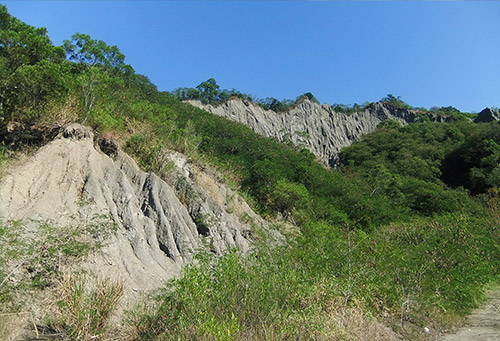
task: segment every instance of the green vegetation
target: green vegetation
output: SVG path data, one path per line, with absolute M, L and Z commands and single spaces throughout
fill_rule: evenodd
M 15 222 L 0 225 L 0 246 L 2 250 L 0 257 L 0 270 L 6 273 L 11 272 L 11 275 L 20 275 L 24 279 L 14 281 L 19 288 L 30 287 L 42 289 L 48 286 L 54 285 L 56 276 L 64 265 L 64 262 L 87 255 L 101 246 L 113 231 L 108 218 L 104 217 L 94 217 L 88 225 L 75 227 L 69 226 L 59 227 L 52 223 L 45 222 L 36 224 L 36 228 Z M 0 300 L 5 306 L 8 301 L 12 302 L 8 296 L 0 295 Z M 9 283 L 10 276 L 6 276 L 2 279 L 5 286 Z
M 267 110 L 271 110 L 277 113 L 285 112 L 295 107 L 306 98 L 313 102 L 319 104 L 318 100 L 312 93 L 308 92 L 298 96 L 295 100 L 287 99 L 279 100 L 273 97 L 268 97 L 263 99 L 259 99 L 252 95 L 242 93 L 234 89 L 230 90 L 220 90 L 220 86 L 216 82 L 213 77 L 193 88 L 180 88 L 173 90 L 172 94 L 178 99 L 182 101 L 191 100 L 198 100 L 205 104 L 210 104 L 216 106 L 226 102 L 232 98 L 238 98 L 242 100 L 246 103 L 253 103 Z M 455 121 L 462 120 L 474 117 L 472 114 L 460 112 L 459 110 L 451 106 L 445 107 L 433 107 L 429 110 L 421 107 L 416 108 L 403 101 L 401 97 L 390 94 L 382 98 L 379 102 L 396 109 L 419 111 L 422 115 L 420 120 L 430 120 L 426 114 L 432 113 L 443 116 Z M 333 111 L 346 114 L 350 114 L 368 109 L 375 103 L 372 102 L 365 102 L 361 104 L 355 103 L 352 105 L 341 104 L 337 103 L 330 106 Z
M 352 105 L 338 104 L 338 103 L 331 105 L 331 107 L 334 112 L 338 112 L 347 114 L 351 114 L 357 112 L 362 111 L 368 108 L 370 104 L 370 103 L 366 102 L 362 104 L 361 105 L 356 103 Z
M 0 146 L 0 174 L 2 174 L 2 171 L 9 159 L 8 153 L 8 149 L 5 146 L 1 145 Z
M 474 194 L 487 192 L 488 190 L 500 187 L 500 133 L 498 128 L 498 124 L 493 124 L 485 125 L 481 124 L 464 138 L 463 142 L 455 149 L 449 153 L 443 163 L 443 180 L 452 186 L 462 186 L 468 189 Z
M 419 332 L 425 326 L 438 328 L 466 313 L 480 301 L 485 285 L 498 279 L 499 244 L 500 127 L 498 123 L 476 124 L 463 120 L 464 115 L 449 107 L 431 111 L 457 117 L 453 123 L 422 122 L 402 127 L 394 122 L 384 122 L 378 131 L 342 151 L 340 169 L 325 169 L 309 151 L 259 136 L 246 127 L 185 104 L 181 100 L 195 98 L 214 105 L 235 96 L 276 111 L 286 110 L 305 97 L 315 100 L 308 92 L 294 101 L 258 100 L 233 90 L 221 90 L 212 78 L 193 89 L 178 89 L 171 93 L 158 92 L 146 77 L 136 74 L 117 48 L 83 34 L 76 34 L 61 47 L 53 47 L 44 30 L 31 27 L 10 16 L 5 7 L 0 6 L 0 124 L 18 125 L 26 132 L 43 123 L 85 122 L 99 132 L 111 134 L 146 169 L 165 176 L 172 165 L 165 161 L 165 148 L 171 148 L 186 154 L 195 162 L 214 165 L 251 198 L 260 215 L 294 224 L 298 232 L 288 236 L 287 244 L 279 246 L 264 242 L 245 258 L 233 252 L 219 259 L 204 254 L 197 264 L 187 267 L 182 278 L 173 281 L 158 295 L 156 303 L 131 312 L 131 323 L 138 339 L 364 339 L 363 330 L 375 335 L 387 333 L 376 321 L 382 321 L 398 333 L 411 339 L 425 338 Z M 58 254 L 74 257 L 93 249 L 70 229 L 55 233 L 51 228 L 31 239 L 15 225 L 0 228 L 0 275 L 0 302 L 18 303 L 13 297 L 21 294 L 24 287 L 42 288 L 54 285 L 52 274 L 58 274 Z M 120 292 L 120 285 L 107 286 L 103 294 L 82 287 L 82 279 L 65 281 L 67 290 L 58 307 L 68 319 L 56 327 L 74 337 L 94 336 L 104 331 L 109 311 L 99 312 L 102 323 L 90 316 L 88 311 L 100 311 L 89 303 L 100 294 L 102 307 L 115 304 Z M 411 108 L 401 98 L 390 95 L 381 101 L 398 109 Z M 14 283 L 10 280 L 12 269 L 22 269 L 29 280 Z M 7 158 L 8 138 L 1 136 L 0 163 Z M 202 231 L 205 223 L 201 215 L 196 221 Z M 79 311 L 88 318 L 82 323 Z
M 395 109 L 406 110 L 411 110 L 418 111 L 421 115 L 420 120 L 429 120 L 429 118 L 426 114 L 436 114 L 455 121 L 462 120 L 466 120 L 475 116 L 472 114 L 464 113 L 451 106 L 445 107 L 433 107 L 429 110 L 421 107 L 414 107 L 402 100 L 401 96 L 394 96 L 393 94 L 389 94 L 381 99 L 380 99 L 378 103 L 382 103 Z M 348 114 L 365 110 L 371 107 L 374 104 L 369 102 L 365 102 L 361 104 L 356 103 L 352 105 L 338 104 L 331 105 L 332 111 Z
M 271 97 L 263 99 L 258 99 L 251 95 L 242 93 L 234 89 L 230 90 L 225 89 L 221 91 L 214 78 L 211 78 L 201 83 L 195 88 L 181 88 L 175 89 L 172 93 L 176 98 L 182 101 L 189 100 L 198 100 L 205 104 L 219 105 L 227 101 L 232 98 L 238 98 L 247 103 L 251 102 L 256 104 L 267 110 L 271 110 L 277 112 L 284 112 L 291 109 L 301 102 L 305 98 L 319 104 L 319 102 L 312 93 L 308 92 L 298 96 L 295 101 L 288 99 L 281 100 Z
M 392 94 L 388 94 L 386 97 L 382 98 L 380 102 L 391 105 L 392 106 L 396 108 L 403 109 L 410 109 L 414 108 L 412 107 L 401 99 L 401 96 L 395 96 Z
M 158 297 L 158 305 L 148 310 L 136 310 L 132 323 L 136 328 L 139 339 L 169 339 L 178 336 L 182 339 L 246 340 L 303 338 L 308 339 L 366 339 L 371 337 L 368 326 L 377 329 L 372 316 L 377 316 L 409 339 L 426 338 L 418 333 L 426 326 L 436 328 L 475 306 L 482 293 L 481 285 L 497 276 L 496 260 L 500 253 L 498 246 L 498 225 L 489 219 L 466 218 L 457 214 L 434 218 L 417 218 L 410 222 L 390 224 L 373 233 L 368 234 L 358 230 L 347 231 L 324 222 L 311 223 L 303 228 L 301 236 L 292 243 L 293 247 L 279 247 L 272 249 L 261 245 L 256 253 L 243 259 L 235 253 L 216 260 L 207 256 L 202 257 L 199 264 L 186 269 L 182 278 L 172 282 Z M 361 324 L 366 334 L 355 334 Z M 361 306 L 363 313 L 353 312 L 352 308 Z
M 485 193 L 491 188 L 500 187 L 499 171 L 500 153 L 500 127 L 497 121 L 487 124 L 475 124 L 465 121 L 457 121 L 445 124 L 425 122 L 413 124 L 403 127 L 385 123 L 378 132 L 365 137 L 361 142 L 344 149 L 340 156 L 342 164 L 370 179 L 377 191 L 382 190 L 395 199 L 399 196 L 401 206 L 408 202 L 408 196 L 401 192 L 402 188 L 410 187 L 414 190 L 431 186 L 442 194 L 433 193 L 435 198 L 453 192 L 448 190 L 446 186 L 466 188 L 474 194 Z M 451 209 L 453 200 L 440 200 Z M 430 206 L 440 204 L 429 202 Z
M 234 97 L 239 98 L 247 102 L 253 102 L 253 95 L 244 94 L 234 89 L 230 90 L 225 89 L 220 91 L 220 87 L 216 82 L 214 78 L 211 78 L 201 83 L 195 88 L 180 88 L 173 90 L 172 94 L 181 101 L 188 100 L 200 100 L 202 103 L 207 104 L 218 105 Z

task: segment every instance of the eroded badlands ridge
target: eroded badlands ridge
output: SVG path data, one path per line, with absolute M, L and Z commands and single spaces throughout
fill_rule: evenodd
M 198 101 L 189 101 L 189 103 L 217 115 L 245 124 L 257 133 L 264 136 L 276 138 L 280 141 L 288 140 L 297 145 L 304 146 L 312 152 L 323 162 L 331 166 L 335 165 L 338 160 L 338 154 L 341 148 L 348 146 L 364 135 L 374 131 L 380 123 L 386 120 L 395 120 L 401 122 L 403 125 L 414 122 L 422 115 L 428 116 L 431 121 L 447 121 L 446 117 L 430 113 L 423 114 L 415 110 L 399 109 L 383 103 L 373 103 L 366 110 L 349 114 L 334 112 L 329 105 L 320 105 L 305 99 L 294 108 L 283 113 L 266 110 L 253 103 L 246 103 L 239 99 L 232 99 L 218 106 L 205 105 Z
M 133 159 L 118 149 L 106 148 L 108 155 L 103 152 L 99 142 L 89 128 L 74 124 L 66 127 L 60 136 L 40 149 L 33 157 L 14 167 L 0 181 L 0 220 L 20 220 L 32 225 L 35 230 L 39 221 L 59 224 L 87 224 L 96 216 L 109 215 L 111 224 L 117 225 L 117 230 L 102 251 L 88 260 L 87 267 L 100 273 L 122 277 L 130 288 L 143 291 L 159 287 L 163 281 L 179 273 L 182 266 L 191 261 L 197 249 L 204 247 L 217 254 L 234 247 L 244 250 L 248 249 L 256 226 L 265 227 L 265 222 L 251 210 L 241 197 L 209 175 L 193 166 L 182 154 L 171 152 L 169 157 L 176 166 L 168 183 L 157 176 L 140 170 Z

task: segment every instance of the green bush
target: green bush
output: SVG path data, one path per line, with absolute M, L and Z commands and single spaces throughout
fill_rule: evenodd
M 220 259 L 206 256 L 202 256 L 198 265 L 191 265 L 184 269 L 184 274 L 180 279 L 172 281 L 158 297 L 158 308 L 150 313 L 135 314 L 133 324 L 137 329 L 140 339 L 169 339 L 173 338 L 211 340 L 258 339 L 287 339 L 299 337 L 308 338 L 328 333 L 326 329 L 321 331 L 321 319 L 322 302 L 313 302 L 304 306 L 305 302 L 311 300 L 317 289 L 297 273 L 292 263 L 286 260 L 287 249 L 272 250 L 262 249 L 257 253 L 244 260 L 233 251 Z M 254 261 L 256 256 L 260 261 Z
M 447 155 L 443 162 L 443 180 L 453 186 L 462 186 L 471 190 L 472 194 L 485 193 L 490 187 L 498 187 L 500 184 L 500 170 L 499 166 L 500 162 L 500 125 L 496 122 L 476 124 L 474 131 L 465 138 L 461 144 Z
M 280 180 L 275 185 L 269 195 L 269 203 L 270 207 L 279 211 L 286 217 L 288 216 L 297 209 L 305 209 L 309 205 L 310 199 L 309 194 L 304 184 L 290 183 L 286 181 Z
M 5 115 L 4 119 L 26 122 L 30 123 L 39 119 L 44 112 L 45 106 L 52 100 L 57 100 L 61 101 L 68 91 L 68 87 L 63 75 L 63 70 L 60 65 L 49 61 L 42 61 L 36 64 L 20 66 L 9 78 L 4 93 L 7 98 L 4 102 L 3 107 Z

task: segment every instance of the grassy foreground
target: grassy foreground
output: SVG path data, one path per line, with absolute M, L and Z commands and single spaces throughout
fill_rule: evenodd
M 135 310 L 131 322 L 136 327 L 138 339 L 215 339 L 219 340 L 330 339 L 334 340 L 375 339 L 396 339 L 396 334 L 412 339 L 427 339 L 426 326 L 435 335 L 439 329 L 448 327 L 462 315 L 470 311 L 482 299 L 484 284 L 498 279 L 496 261 L 500 255 L 498 225 L 491 217 L 473 218 L 457 214 L 434 218 L 417 218 L 410 222 L 390 224 L 370 234 L 357 230 L 348 231 L 323 223 L 314 223 L 303 227 L 302 234 L 286 246 L 271 248 L 261 244 L 252 255 L 244 258 L 233 252 L 217 260 L 203 254 L 199 264 L 187 267 L 182 278 L 171 282 L 157 298 L 157 302 L 153 306 Z

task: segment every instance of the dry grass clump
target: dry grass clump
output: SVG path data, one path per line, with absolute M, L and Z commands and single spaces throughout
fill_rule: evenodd
M 56 101 L 50 102 L 48 103 L 43 115 L 40 115 L 40 122 L 47 123 L 63 125 L 67 123 L 74 122 L 78 122 L 80 115 L 81 111 L 80 106 L 78 102 L 78 97 L 69 95 L 64 102 Z
M 96 339 L 105 335 L 110 329 L 110 319 L 117 306 L 124 291 L 124 283 L 118 280 L 112 281 L 106 278 L 93 279 L 86 275 L 82 274 L 72 275 L 67 273 L 59 283 L 59 289 L 60 299 L 57 303 L 58 311 L 55 319 L 48 324 L 51 328 L 60 332 L 67 338 L 73 340 L 89 340 Z
M 357 302 L 351 302 L 350 304 L 346 304 L 344 299 L 341 297 L 329 300 L 326 308 L 328 317 L 336 322 L 336 323 L 344 332 L 347 340 L 376 340 L 391 341 L 400 340 L 400 337 L 392 330 L 387 326 L 378 321 L 362 307 L 362 305 Z
M 194 180 L 199 185 L 205 190 L 207 191 L 211 198 L 213 198 L 216 202 L 222 206 L 226 205 L 226 201 L 224 197 L 221 193 L 221 189 L 220 186 L 213 177 L 203 172 L 196 172 Z

